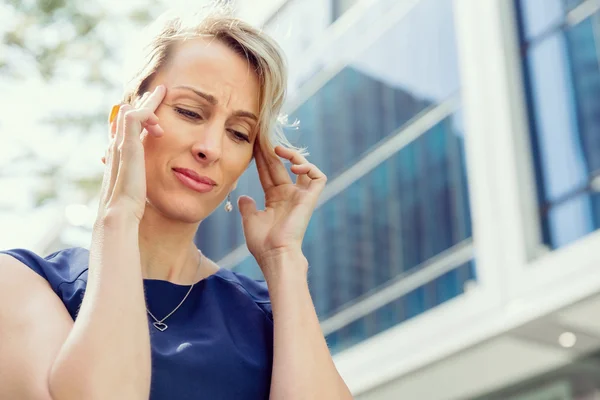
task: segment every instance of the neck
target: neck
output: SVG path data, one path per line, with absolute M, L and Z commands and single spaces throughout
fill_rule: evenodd
M 193 284 L 203 275 L 202 269 L 198 272 L 198 266 L 201 256 L 193 240 L 198 227 L 198 223 L 187 223 L 167 218 L 152 207 L 147 205 L 144 215 L 140 223 L 139 232 L 139 244 L 143 278 L 164 280 L 180 284 Z M 206 264 L 203 259 L 201 267 Z

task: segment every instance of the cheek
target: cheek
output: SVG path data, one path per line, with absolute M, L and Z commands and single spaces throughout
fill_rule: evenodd
M 153 171 L 163 169 L 168 160 L 169 154 L 173 153 L 172 149 L 174 145 L 172 138 L 169 138 L 166 133 L 161 138 L 157 138 L 147 135 L 142 141 L 144 149 L 144 156 L 147 175 L 153 175 Z
M 232 175 L 233 180 L 238 179 L 241 174 L 247 169 L 252 159 L 252 153 L 251 146 L 244 146 L 248 149 L 237 149 L 237 151 L 232 150 L 223 152 L 223 163 L 229 175 Z
M 158 140 L 147 135 L 142 141 L 144 149 L 144 155 L 146 162 L 156 159 L 158 155 L 159 146 L 158 145 Z
M 176 134 L 184 131 L 181 126 L 178 126 L 178 122 L 171 117 L 167 112 L 157 112 L 156 113 L 159 119 L 159 124 L 164 132 L 163 136 L 159 138 L 154 137 L 147 134 L 142 138 L 142 140 L 144 147 L 146 159 L 159 159 L 163 155 L 169 153 L 171 148 L 177 148 L 181 138 Z

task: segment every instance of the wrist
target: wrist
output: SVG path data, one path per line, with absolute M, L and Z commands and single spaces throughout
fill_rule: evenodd
M 140 220 L 132 213 L 123 210 L 117 209 L 111 209 L 107 210 L 103 210 L 104 212 L 98 214 L 93 228 L 106 228 L 113 229 L 134 228 L 136 231 L 139 227 Z
M 283 279 L 291 279 L 301 278 L 306 280 L 308 269 L 308 261 L 300 249 L 278 249 L 262 255 L 257 261 L 266 279 L 267 283 Z

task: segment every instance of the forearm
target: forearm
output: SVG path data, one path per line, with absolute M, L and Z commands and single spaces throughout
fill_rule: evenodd
M 274 320 L 274 352 L 271 391 L 270 399 L 277 400 L 284 399 L 288 400 L 303 399 L 317 400 L 322 399 L 332 400 L 351 399 L 351 394 L 336 369 L 320 327 L 318 319 L 310 294 L 307 281 L 307 262 L 302 253 L 282 256 L 264 263 L 270 265 L 262 265 L 269 288 Z
M 87 288 L 76 321 L 51 370 L 49 385 L 53 398 L 57 400 L 70 399 L 148 399 L 150 382 L 150 346 L 138 241 L 138 225 L 132 221 L 112 216 L 97 223 L 94 230 L 90 254 Z

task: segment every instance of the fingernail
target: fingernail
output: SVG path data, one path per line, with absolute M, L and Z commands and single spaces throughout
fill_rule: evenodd
M 118 114 L 120 107 L 120 105 L 114 105 L 111 110 L 109 117 L 109 123 L 112 123 L 115 119 Z

